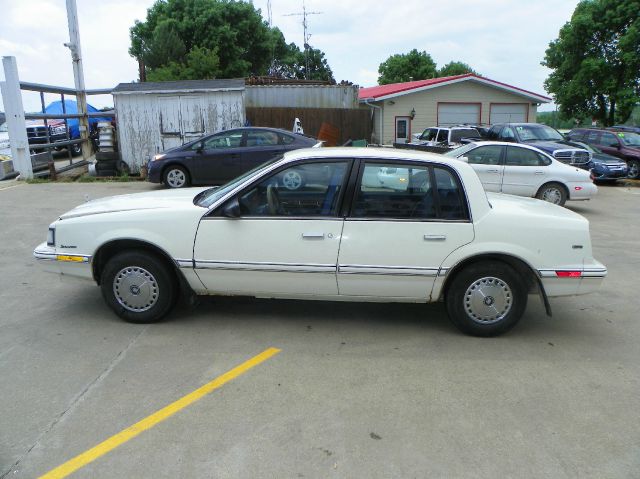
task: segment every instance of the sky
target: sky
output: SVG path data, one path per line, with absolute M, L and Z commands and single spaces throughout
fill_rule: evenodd
M 364 87 L 377 85 L 378 66 L 391 55 L 416 49 L 430 53 L 439 68 L 450 61 L 463 61 L 483 76 L 545 95 L 544 82 L 550 71 L 540 64 L 550 41 L 554 40 L 563 24 L 569 20 L 578 0 L 449 0 L 445 2 L 429 2 L 422 0 L 389 1 L 305 0 L 307 12 L 321 12 L 307 17 L 311 45 L 324 52 L 337 81 L 347 80 Z M 0 56 L 16 56 L 20 80 L 32 82 L 74 87 L 70 52 L 63 44 L 69 41 L 65 0 L 0 0 Z M 153 0 L 77 0 L 86 87 L 90 89 L 107 88 L 137 79 L 137 62 L 127 53 L 130 45 L 129 30 L 136 20 L 144 20 Z M 272 25 L 281 29 L 287 42 L 303 45 L 302 16 L 288 15 L 302 12 L 302 0 L 271 0 Z M 41 107 L 37 94 L 24 92 L 23 99 L 25 110 L 34 111 Z M 113 105 L 110 95 L 88 99 L 96 107 Z M 267 20 L 267 0 L 253 0 Z M 553 104 L 540 107 L 541 111 L 553 109 Z M 46 103 L 57 99 L 51 94 L 45 98 Z M 0 68 L 0 80 L 4 80 L 4 72 Z

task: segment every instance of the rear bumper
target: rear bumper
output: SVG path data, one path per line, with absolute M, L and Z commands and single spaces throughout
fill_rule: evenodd
M 567 271 L 563 269 L 542 269 L 538 271 L 547 296 L 551 297 L 558 296 L 567 296 L 587 294 L 598 290 L 607 274 L 606 266 L 594 260 L 592 262 L 585 264 L 583 268 L 578 269 L 580 276 L 572 277 L 559 277 L 558 272 Z
M 569 190 L 569 200 L 588 200 L 597 194 L 598 189 L 596 185 L 590 182 L 586 183 L 569 183 L 567 186 Z

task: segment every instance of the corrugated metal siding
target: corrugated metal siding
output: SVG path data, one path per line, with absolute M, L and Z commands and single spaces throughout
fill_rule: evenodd
M 284 108 L 322 108 L 345 109 L 358 109 L 358 87 L 354 86 L 284 85 L 259 85 L 259 86 L 245 86 L 245 101 L 246 107 L 263 108 L 267 107 Z
M 243 126 L 245 122 L 245 114 L 242 91 L 222 91 L 196 94 L 182 94 L 178 92 L 170 94 L 138 94 L 114 95 L 115 108 L 117 119 L 119 143 L 122 158 L 136 174 L 141 166 L 145 165 L 152 156 L 170 147 L 185 143 L 203 135 L 226 129 Z

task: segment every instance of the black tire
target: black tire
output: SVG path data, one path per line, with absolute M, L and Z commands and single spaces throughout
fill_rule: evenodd
M 165 186 L 172 189 L 186 187 L 190 186 L 191 182 L 190 176 L 188 171 L 183 167 L 179 165 L 169 165 L 165 170 L 163 174 L 163 182 Z
M 566 189 L 563 184 L 553 182 L 542 185 L 536 195 L 536 198 L 545 201 L 555 204 L 559 206 L 564 206 L 567 199 L 567 193 Z
M 73 144 L 69 146 L 70 150 L 72 156 L 77 156 L 81 154 L 82 152 L 82 144 L 80 143 L 76 143 L 78 144 Z
M 629 170 L 628 171 L 628 177 L 634 179 L 640 179 L 640 160 L 634 160 L 628 160 L 627 162 Z
M 103 297 L 108 305 L 116 314 L 127 322 L 136 323 L 152 323 L 161 320 L 173 307 L 177 299 L 178 285 L 174 274 L 158 256 L 143 251 L 134 250 L 122 252 L 116 255 L 107 262 L 101 274 L 101 289 Z
M 463 332 L 470 335 L 484 337 L 496 336 L 504 333 L 511 329 L 521 318 L 526 308 L 528 295 L 526 286 L 518 273 L 512 268 L 506 264 L 498 261 L 492 262 L 487 261 L 470 265 L 458 273 L 453 279 L 447 290 L 445 301 L 450 320 Z

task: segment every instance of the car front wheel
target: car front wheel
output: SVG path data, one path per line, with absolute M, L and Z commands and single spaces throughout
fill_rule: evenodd
M 164 173 L 164 183 L 167 187 L 172 188 L 180 188 L 184 187 L 189 186 L 190 182 L 189 175 L 185 168 L 177 165 L 174 165 L 167 168 Z
M 542 186 L 536 195 L 536 198 L 555 204 L 559 206 L 563 206 L 567 199 L 567 194 L 564 186 L 558 183 L 549 183 Z
M 101 278 L 101 288 L 104 299 L 111 309 L 119 316 L 126 321 L 134 323 L 150 323 L 160 321 L 172 308 L 176 301 L 178 287 L 174 276 L 161 259 L 156 256 L 143 251 L 129 251 L 120 253 L 109 260 L 102 271 Z
M 521 318 L 526 307 L 527 299 L 527 290 L 519 275 L 511 267 L 504 263 L 497 262 L 483 262 L 470 265 L 458 273 L 453 280 L 446 293 L 446 305 L 449 317 L 460 330 L 470 335 L 486 337 L 499 335 L 511 329 Z

